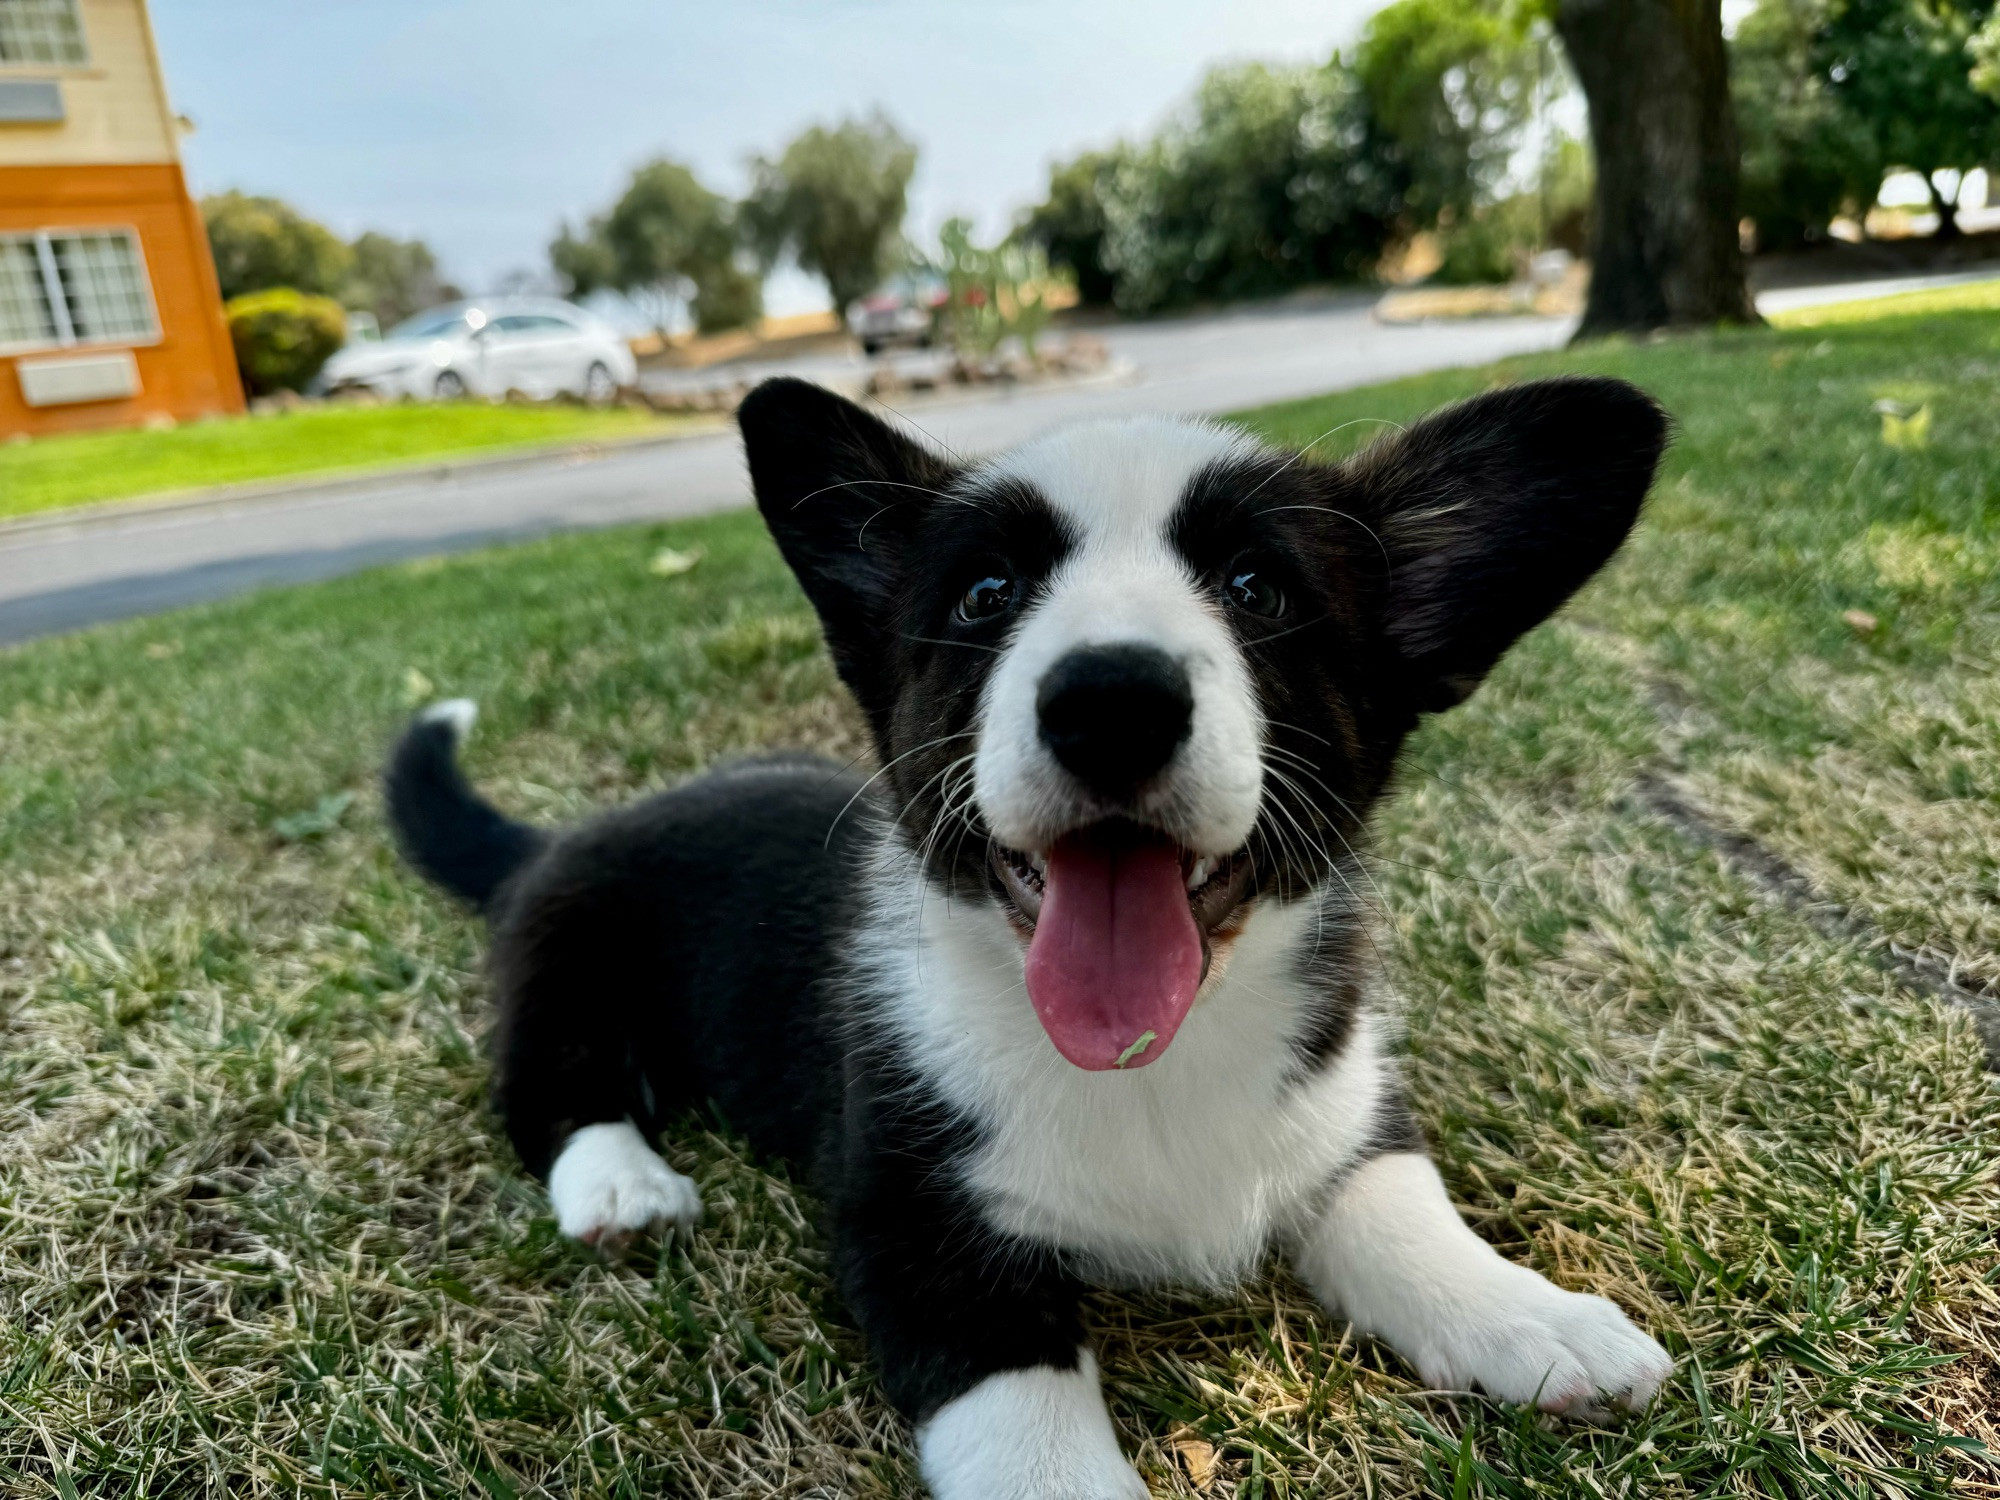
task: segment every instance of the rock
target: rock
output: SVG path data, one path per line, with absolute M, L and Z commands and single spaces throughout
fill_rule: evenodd
M 1062 358 L 1067 369 L 1076 372 L 1090 371 L 1101 368 L 1109 362 L 1110 355 L 1108 347 L 1102 340 L 1086 334 L 1074 334 L 1067 339 L 1062 349 Z

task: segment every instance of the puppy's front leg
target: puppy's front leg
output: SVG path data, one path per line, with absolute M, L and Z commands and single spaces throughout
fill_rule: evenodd
M 916 1428 L 921 1470 L 936 1500 L 1146 1500 L 1148 1489 L 1123 1457 L 1102 1396 L 1096 1362 L 1088 1350 L 1078 1348 L 1071 1369 L 1041 1364 L 987 1375 L 964 1393 L 946 1402 Z
M 881 1152 L 865 1181 L 851 1183 L 835 1213 L 835 1259 L 841 1290 L 867 1340 L 889 1399 L 913 1422 L 922 1473 L 936 1500 L 1146 1500 L 1147 1488 L 1123 1456 L 1101 1393 L 1096 1362 L 1082 1342 L 1078 1284 L 1050 1250 L 1000 1234 L 982 1223 L 976 1208 L 940 1172 L 927 1169 L 914 1151 Z
M 1673 1367 L 1669 1355 L 1607 1299 L 1560 1290 L 1531 1269 L 1506 1261 L 1460 1220 L 1432 1163 L 1419 1152 L 1389 1152 L 1365 1162 L 1339 1186 L 1325 1211 L 1300 1239 L 1294 1260 L 1300 1275 L 1328 1307 L 1346 1316 L 1359 1331 L 1380 1337 L 1412 1363 L 1425 1383 L 1439 1389 L 1479 1389 L 1497 1398 L 1589 1420 L 1602 1420 L 1613 1406 L 1635 1411 L 1645 1406 Z

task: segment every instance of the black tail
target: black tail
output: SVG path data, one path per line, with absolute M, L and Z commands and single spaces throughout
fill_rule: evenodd
M 477 713 L 471 700 L 455 699 L 431 705 L 417 715 L 391 754 L 385 772 L 386 807 L 399 847 L 409 863 L 441 886 L 484 909 L 503 882 L 543 846 L 542 834 L 506 817 L 474 792 L 456 765 L 455 752 Z

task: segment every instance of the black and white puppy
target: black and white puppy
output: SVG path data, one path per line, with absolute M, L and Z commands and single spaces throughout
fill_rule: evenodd
M 1445 410 L 1341 465 L 1315 466 L 1208 422 L 1145 419 L 1072 426 L 985 463 L 945 459 L 826 390 L 788 379 L 759 387 L 740 414 L 757 500 L 872 728 L 882 770 L 868 781 L 806 756 L 743 762 L 554 838 L 508 821 L 468 790 L 453 761 L 472 706 L 443 703 L 418 718 L 389 768 L 389 805 L 408 857 L 489 915 L 499 1008 L 497 1105 L 521 1160 L 547 1183 L 563 1231 L 591 1243 L 698 1218 L 698 1191 L 653 1149 L 663 1124 L 708 1101 L 760 1151 L 796 1162 L 826 1202 L 839 1287 L 894 1403 L 913 1421 L 924 1474 L 937 1497 L 1142 1497 L 1147 1491 L 1120 1453 L 1078 1312 L 1086 1283 L 1230 1285 L 1277 1243 L 1328 1309 L 1399 1350 L 1425 1382 L 1590 1418 L 1649 1401 L 1672 1362 L 1608 1300 L 1567 1292 L 1497 1254 L 1456 1215 L 1401 1097 L 1357 903 L 1355 846 L 1418 717 L 1462 701 L 1509 646 L 1600 568 L 1632 527 L 1666 440 L 1667 420 L 1648 396 L 1611 379 L 1565 379 L 1505 388 Z

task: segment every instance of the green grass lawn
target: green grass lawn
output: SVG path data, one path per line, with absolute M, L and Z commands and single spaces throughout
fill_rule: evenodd
M 460 402 L 369 407 L 336 406 L 195 423 L 164 431 L 132 430 L 44 438 L 30 443 L 0 444 L 0 519 L 88 503 L 221 485 L 405 464 L 429 459 L 589 442 L 626 440 L 670 431 L 687 420 L 622 409 L 599 411 L 563 405 L 515 406 Z
M 1276 1272 L 1228 1298 L 1100 1296 L 1091 1313 L 1116 1420 L 1157 1496 L 2000 1496 L 1977 1439 L 2000 1441 L 2000 1106 L 1967 1017 L 1898 988 L 1855 938 L 1776 905 L 1649 807 L 1642 779 L 1663 777 L 1719 824 L 1760 838 L 1894 943 L 1946 959 L 1975 985 L 2000 979 L 2000 580 L 2000 309 L 1966 301 L 1520 360 L 1252 414 L 1250 425 L 1301 442 L 1360 418 L 1400 420 L 1496 381 L 1576 368 L 1637 378 L 1679 415 L 1681 436 L 1634 545 L 1562 619 L 1532 635 L 1470 703 L 1420 734 L 1371 861 L 1382 947 L 1404 999 L 1408 1074 L 1448 1180 L 1482 1234 L 1565 1284 L 1618 1299 L 1680 1362 L 1655 1408 L 1613 1430 L 1576 1429 L 1481 1401 L 1430 1394 Z M 809 1203 L 696 1121 L 667 1143 L 710 1209 L 695 1240 L 611 1265 L 564 1241 L 484 1112 L 479 929 L 396 865 L 372 787 L 381 750 L 410 706 L 443 693 L 482 700 L 471 770 L 509 809 L 551 823 L 633 797 L 735 750 L 781 741 L 858 754 L 861 739 L 801 598 L 748 514 L 417 564 L 35 644 L 0 655 L 0 1486 L 9 1495 L 915 1496 L 911 1459 L 830 1293 Z M 1888 446 L 1877 400 L 1932 412 L 1927 447 Z M 659 546 L 705 549 L 694 571 L 667 579 L 647 567 Z M 1220 1465 L 1207 1490 L 1190 1477 L 1200 1444 Z

